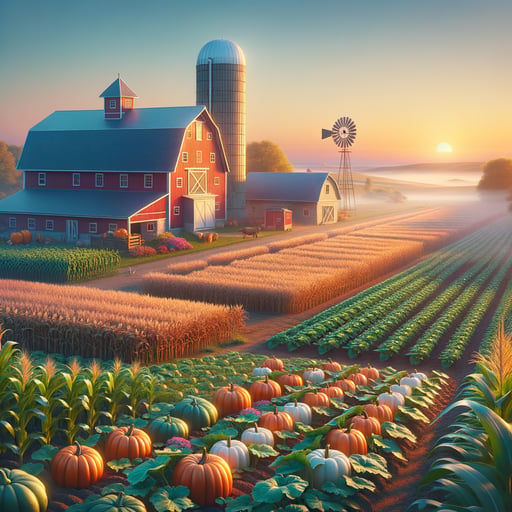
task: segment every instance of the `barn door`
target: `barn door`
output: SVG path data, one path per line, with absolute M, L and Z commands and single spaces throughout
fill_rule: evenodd
M 322 224 L 333 223 L 334 221 L 334 207 L 332 206 L 323 206 L 322 209 Z
M 188 179 L 189 187 L 188 194 L 190 195 L 207 194 L 207 174 L 206 170 L 189 170 L 189 181 Z

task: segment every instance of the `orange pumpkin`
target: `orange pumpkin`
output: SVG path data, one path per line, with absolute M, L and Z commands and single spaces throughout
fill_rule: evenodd
M 366 386 L 368 385 L 368 381 L 367 377 L 363 374 L 359 372 L 352 374 L 347 378 L 353 381 L 356 385 L 362 385 Z
M 105 455 L 107 460 L 118 460 L 124 458 L 131 460 L 138 458 L 145 458 L 151 455 L 152 447 L 152 442 L 150 437 L 146 432 L 131 425 L 131 426 L 120 427 L 112 431 L 107 438 L 105 445 Z
M 73 445 L 67 446 L 59 450 L 53 458 L 51 466 L 51 474 L 54 482 L 61 487 L 81 489 L 89 487 L 102 478 L 104 470 L 104 463 L 101 454 L 95 449 L 91 447 L 81 446 L 77 441 Z
M 368 380 L 375 380 L 379 378 L 380 378 L 380 373 L 378 369 L 373 367 L 369 364 L 367 365 L 369 366 L 360 369 L 360 373 L 364 375 Z
M 258 422 L 260 426 L 269 430 L 273 432 L 278 431 L 284 430 L 288 431 L 292 431 L 294 426 L 294 420 L 293 416 L 286 412 L 281 411 L 277 411 L 277 407 L 274 407 L 274 411 L 263 414 L 260 418 Z
M 29 244 L 32 240 L 32 233 L 28 230 L 24 230 L 20 232 L 22 236 L 22 243 L 25 244 Z
M 334 372 L 338 372 L 342 370 L 340 363 L 336 362 L 329 358 L 328 362 L 323 363 L 322 365 L 322 369 L 330 373 Z
M 362 432 L 354 428 L 349 424 L 346 429 L 334 429 L 329 432 L 326 438 L 326 442 L 334 449 L 338 450 L 349 456 L 353 454 L 357 454 L 366 455 L 368 450 L 366 438 Z
M 12 232 L 10 236 L 10 240 L 13 245 L 17 245 L 23 243 L 23 235 L 19 232 Z
M 283 388 L 285 385 L 290 386 L 303 386 L 304 384 L 302 377 L 300 375 L 288 373 L 289 374 L 284 374 L 280 376 L 277 380 L 277 381 Z
M 329 407 L 330 402 L 329 400 L 329 396 L 322 392 L 315 390 L 314 391 L 306 392 L 302 397 L 301 401 L 307 404 L 311 407 L 318 406 Z
M 273 358 L 266 359 L 262 365 L 262 367 L 265 367 L 269 368 L 273 371 L 283 371 L 284 369 L 284 364 L 282 360 L 275 357 L 271 357 Z
M 213 403 L 219 411 L 220 416 L 227 416 L 238 412 L 243 409 L 251 407 L 252 401 L 250 393 L 243 387 L 230 383 L 230 385 L 219 388 L 215 393 L 213 399 Z
M 369 417 L 367 413 L 364 410 L 362 416 L 354 416 L 352 419 L 352 424 L 353 428 L 359 430 L 364 434 L 367 439 L 373 434 L 381 435 L 381 427 L 380 423 L 377 419 L 373 417 Z
M 253 382 L 249 388 L 249 392 L 252 398 L 253 403 L 262 400 L 271 400 L 271 398 L 277 397 L 282 395 L 281 385 L 276 381 L 269 379 L 267 374 L 264 381 L 257 381 Z
M 125 238 L 129 236 L 127 229 L 123 228 L 119 228 L 114 231 L 114 236 L 120 238 Z
M 231 470 L 227 462 L 219 456 L 214 454 L 207 454 L 206 449 L 203 449 L 202 453 L 189 455 L 180 460 L 173 471 L 172 482 L 173 487 L 181 485 L 188 487 L 190 492 L 189 496 L 192 501 L 201 507 L 214 506 L 217 498 L 225 498 L 231 495 L 233 486 L 233 480 Z
M 344 397 L 344 392 L 342 388 L 336 386 L 332 386 L 330 385 L 328 386 L 320 389 L 320 393 L 321 392 L 325 394 L 330 398 L 336 398 L 343 399 Z
M 373 417 L 377 419 L 381 424 L 386 421 L 392 422 L 394 418 L 393 412 L 389 406 L 385 404 L 380 405 L 374 404 L 365 404 L 364 409 L 369 417 Z
M 353 380 L 347 379 L 344 379 L 336 381 L 334 385 L 340 388 L 345 392 L 355 393 L 356 391 L 356 384 Z

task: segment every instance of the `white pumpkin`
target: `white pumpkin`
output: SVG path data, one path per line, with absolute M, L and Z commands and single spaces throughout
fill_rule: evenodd
M 402 384 L 394 384 L 390 386 L 390 391 L 392 392 L 396 392 L 401 394 L 404 396 L 410 396 L 412 393 L 412 389 L 409 385 L 400 383 Z
M 246 468 L 250 463 L 250 455 L 246 444 L 238 440 L 233 440 L 229 436 L 227 440 L 221 440 L 217 442 L 211 447 L 210 452 L 212 454 L 218 455 L 226 461 L 232 470 Z
M 262 377 L 263 377 L 272 373 L 272 369 L 265 367 L 255 367 L 252 372 L 253 376 Z
M 422 372 L 418 372 L 416 371 L 412 373 L 409 375 L 418 379 L 421 381 L 429 379 L 428 378 L 426 374 Z
M 392 410 L 394 414 L 397 411 L 399 406 L 405 405 L 405 398 L 402 394 L 394 392 L 387 393 L 382 393 L 378 395 L 378 401 L 379 405 L 384 405 L 382 404 L 388 405 Z
M 400 379 L 400 384 L 402 385 L 406 385 L 412 388 L 413 389 L 421 385 L 421 379 L 418 378 L 413 376 L 407 376 Z
M 315 368 L 311 369 L 307 369 L 303 374 L 303 378 L 304 380 L 313 384 L 318 384 L 322 383 L 325 379 L 325 373 L 322 369 L 318 368 Z
M 311 408 L 308 404 L 295 401 L 293 402 L 289 402 L 284 405 L 284 411 L 291 415 L 295 421 L 300 422 L 306 425 L 310 425 L 312 421 L 312 412 Z
M 313 484 L 315 488 L 320 489 L 325 482 L 334 481 L 338 480 L 341 476 L 345 475 L 350 476 L 351 472 L 351 467 L 349 459 L 345 454 L 338 450 L 331 450 L 329 445 L 326 445 L 325 449 L 317 449 L 310 452 L 307 456 L 313 472 Z
M 263 444 L 271 446 L 274 446 L 274 436 L 272 431 L 264 427 L 260 427 L 255 423 L 255 427 L 250 427 L 242 432 L 241 441 L 248 446 L 252 444 Z

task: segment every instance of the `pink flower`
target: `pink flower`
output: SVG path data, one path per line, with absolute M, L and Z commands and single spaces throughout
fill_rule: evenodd
M 173 437 L 169 439 L 168 439 L 166 445 L 167 443 L 167 446 L 175 447 L 181 449 L 191 449 L 192 447 L 191 443 L 187 439 L 180 437 Z
M 253 414 L 259 416 L 262 414 L 260 410 L 253 408 L 248 408 L 244 409 L 239 412 L 239 416 L 250 414 Z

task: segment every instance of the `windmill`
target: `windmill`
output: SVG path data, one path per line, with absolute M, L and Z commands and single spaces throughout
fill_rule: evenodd
M 347 216 L 351 210 L 355 210 L 355 198 L 350 159 L 350 148 L 355 140 L 356 132 L 356 126 L 351 118 L 345 116 L 337 119 L 333 125 L 331 130 L 322 129 L 322 139 L 332 137 L 335 143 L 340 149 L 340 161 L 337 180 L 338 186 L 341 194 L 342 206 L 342 210 Z

